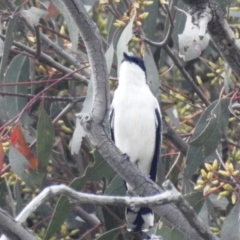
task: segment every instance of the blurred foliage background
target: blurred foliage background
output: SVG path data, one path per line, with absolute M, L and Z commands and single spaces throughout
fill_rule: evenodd
M 223 239 L 238 239 L 238 232 L 236 224 L 238 220 L 239 173 L 240 149 L 239 136 L 239 85 L 235 76 L 211 41 L 205 49 L 198 49 L 186 35 L 183 40 L 192 51 L 186 53 L 187 63 L 179 55 L 179 35 L 188 27 L 186 23 L 186 7 L 181 1 L 173 0 L 169 2 L 142 0 L 131 1 L 123 0 L 82 0 L 88 12 L 100 31 L 109 70 L 109 78 L 112 94 L 117 86 L 117 54 L 129 38 L 129 51 L 144 58 L 150 88 L 159 99 L 164 118 L 168 125 L 164 126 L 164 136 L 157 183 L 161 184 L 167 177 L 171 180 L 209 228 Z M 71 155 L 71 145 L 79 146 L 79 141 L 72 139 L 76 120 L 75 115 L 85 107 L 85 111 L 90 110 L 92 95 L 90 77 L 91 72 L 84 44 L 72 19 L 60 0 L 5 0 L 0 2 L 0 174 L 0 207 L 7 211 L 11 216 L 16 217 L 27 204 L 45 187 L 57 184 L 66 184 L 77 190 L 89 193 L 124 196 L 125 190 L 123 182 L 92 146 L 85 136 L 80 149 L 74 150 L 77 154 Z M 147 237 L 136 233 L 128 233 L 124 227 L 124 207 L 96 206 L 90 203 L 82 204 L 74 203 L 65 198 L 56 196 L 39 207 L 24 223 L 35 235 L 38 239 L 142 239 Z M 240 26 L 239 27 L 240 7 L 239 2 L 218 0 L 236 37 L 239 38 Z M 159 221 L 157 233 L 167 239 L 185 239 L 181 234 L 167 224 Z M 167 130 L 169 126 L 180 136 L 188 148 L 187 154 L 181 149 L 176 148 L 176 143 L 172 141 Z M 170 29 L 170 34 L 163 48 L 145 44 L 143 38 L 158 42 L 162 42 Z M 196 92 L 196 87 L 204 94 L 207 104 Z

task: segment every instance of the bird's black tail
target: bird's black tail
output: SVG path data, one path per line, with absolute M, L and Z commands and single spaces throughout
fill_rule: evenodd
M 126 212 L 127 230 L 130 231 L 138 232 L 140 231 L 145 232 L 149 230 L 154 224 L 154 215 L 151 209 L 146 207 L 141 208 L 135 209 L 133 210 L 129 208 L 126 208 Z

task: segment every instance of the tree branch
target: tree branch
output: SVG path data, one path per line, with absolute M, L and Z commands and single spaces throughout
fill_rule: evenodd
M 201 34 L 201 29 L 204 24 L 201 23 L 207 22 L 207 30 L 210 35 L 212 40 L 216 47 L 220 51 L 222 56 L 228 63 L 231 68 L 239 79 L 240 73 L 240 46 L 233 32 L 225 19 L 224 14 L 217 0 L 181 0 L 189 6 L 189 11 L 192 16 L 193 23 L 197 25 L 200 29 L 199 34 Z
M 163 183 L 163 187 L 165 188 L 165 192 L 154 196 L 148 197 L 116 197 L 100 195 L 90 194 L 78 192 L 67 186 L 63 185 L 51 186 L 46 188 L 25 207 L 17 217 L 16 220 L 20 223 L 24 222 L 38 207 L 44 203 L 49 199 L 54 196 L 59 195 L 63 195 L 77 202 L 82 203 L 89 203 L 101 205 L 114 205 L 118 206 L 120 205 L 127 206 L 131 208 L 148 206 L 152 207 L 164 204 L 174 203 L 180 210 L 186 218 L 190 225 L 199 232 L 203 239 L 209 239 L 216 240 L 215 236 L 211 232 L 197 216 L 193 209 L 192 209 L 183 197 L 175 188 L 171 182 L 168 180 Z M 91 222 L 91 224 L 95 226 L 99 222 L 97 221 Z
M 126 157 L 119 151 L 111 140 L 107 128 L 107 121 L 109 105 L 109 87 L 106 63 L 100 37 L 99 32 L 95 25 L 89 17 L 81 1 L 73 0 L 62 0 L 71 14 L 79 29 L 86 47 L 92 71 L 92 76 L 94 97 L 91 112 L 81 117 L 81 123 L 93 145 L 101 154 L 106 161 L 111 165 L 113 169 L 119 173 L 122 178 L 128 182 L 136 194 L 140 196 L 152 196 L 161 193 L 162 191 L 157 185 L 148 178 L 143 176 L 137 167 Z M 163 217 L 183 233 L 187 239 L 193 239 L 197 240 L 204 239 L 192 227 L 186 220 L 185 218 L 173 204 L 167 204 L 152 208 L 159 216 Z M 212 239 L 217 239 L 213 233 L 212 235 Z
M 177 149 L 184 155 L 185 155 L 186 157 L 189 146 L 175 130 L 167 123 L 165 119 L 163 119 L 163 121 L 166 127 L 166 132 L 164 134 L 165 137 L 174 144 Z
M 57 62 L 51 57 L 48 55 L 42 52 L 41 53 L 39 57 L 38 55 L 38 60 L 43 63 L 45 63 L 54 68 L 66 74 L 73 72 L 73 70 L 68 68 Z M 13 45 L 31 54 L 31 55 L 36 57 L 36 51 L 30 48 L 25 45 L 15 41 L 13 41 Z M 75 79 L 87 85 L 88 84 L 88 80 L 84 77 L 77 73 L 73 73 L 71 76 Z M 6 37 L 4 35 L 0 34 L 0 39 L 1 37 L 4 41 Z
M 0 210 L 0 234 L 5 234 L 9 239 L 14 240 L 36 240 L 36 238 L 31 234 L 22 226 L 9 216 L 6 212 L 1 209 Z
M 52 50 L 61 57 L 65 59 L 66 61 L 70 63 L 77 68 L 81 68 L 84 67 L 83 65 L 79 63 L 79 61 L 70 54 L 63 49 L 63 48 L 59 46 L 46 36 L 43 33 L 39 32 L 39 36 L 40 40 L 48 46 Z M 42 52 L 38 52 L 34 51 L 34 54 L 31 55 L 33 55 L 41 61 L 42 61 L 42 58 L 46 58 L 44 59 L 47 60 L 48 64 L 49 62 L 53 64 L 53 61 L 56 63 L 57 63 L 55 60 L 51 61 L 52 58 L 49 56 L 45 54 L 46 56 L 43 57 L 44 54 Z M 6 2 L 8 7 L 11 11 L 15 11 L 17 7 L 16 6 L 12 0 L 6 0 Z M 35 32 L 35 28 L 26 20 L 25 22 L 27 26 L 34 35 Z M 86 76 L 89 76 L 89 72 L 85 69 L 83 71 Z M 85 84 L 87 83 L 85 78 L 81 76 L 80 76 L 82 80 Z M 69 69 L 65 67 L 63 65 L 62 68 Z M 62 64 L 57 64 L 60 65 Z

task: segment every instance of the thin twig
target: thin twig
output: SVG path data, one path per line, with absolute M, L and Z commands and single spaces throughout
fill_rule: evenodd
M 49 96 L 39 96 L 40 99 L 44 99 L 54 101 L 63 101 L 67 102 L 78 101 L 78 102 L 83 101 L 85 100 L 85 96 L 81 97 L 65 97 Z M 37 95 L 30 94 L 26 94 L 16 93 L 6 92 L 0 91 L 0 95 L 5 96 L 13 96 L 25 98 L 33 98 Z
M 66 74 L 73 72 L 72 70 L 55 61 L 53 58 L 46 54 L 42 52 L 39 58 L 37 59 L 41 62 L 46 63 L 50 66 Z M 35 56 L 36 53 L 37 52 L 23 44 L 19 43 L 20 42 L 13 41 L 13 45 L 18 47 L 23 50 Z M 75 72 L 71 76 L 75 79 L 82 83 L 87 85 L 88 84 L 88 80 L 84 77 Z M 5 36 L 1 34 L 0 33 L 0 37 L 4 40 L 5 40 Z

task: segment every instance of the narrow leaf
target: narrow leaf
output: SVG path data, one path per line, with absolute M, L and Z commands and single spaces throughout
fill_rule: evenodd
M 118 174 L 111 182 L 108 187 L 107 187 L 105 192 L 104 195 L 113 196 L 126 196 L 126 188 L 123 180 Z
M 21 211 L 23 209 L 23 205 L 22 190 L 21 182 L 18 180 L 16 180 L 14 186 L 14 197 L 16 201 L 16 207 L 15 205 L 16 211 L 16 215 L 18 215 Z
M 192 192 L 189 194 L 185 196 L 184 197 L 188 203 L 192 206 L 196 213 L 200 212 L 201 209 L 205 201 L 205 197 L 204 199 L 202 192 L 198 192 L 200 191 L 196 192 Z
M 147 79 L 149 86 L 152 92 L 155 96 L 158 96 L 159 94 L 160 83 L 159 79 L 159 75 L 158 70 L 154 61 L 150 48 L 147 48 L 143 59 L 146 67 Z
M 2 59 L 4 48 L 4 43 L 2 39 L 0 39 L 0 56 Z
M 135 11 L 131 19 L 128 24 L 123 31 L 119 39 L 117 46 L 117 53 L 118 65 L 118 69 L 119 69 L 121 62 L 123 58 L 123 54 L 124 52 L 128 52 L 128 46 L 127 46 L 132 37 L 132 29 L 134 20 L 136 15 L 136 11 Z
M 7 67 L 7 66 L 9 55 L 16 30 L 17 22 L 18 24 L 19 14 L 13 14 L 13 17 L 11 18 L 10 19 L 7 26 L 5 42 L 4 47 L 3 54 L 1 59 L 0 68 L 0 83 L 2 83 L 4 74 Z M 20 8 L 18 7 L 14 13 L 16 13 L 17 10 L 18 12 Z
M 37 126 L 37 154 L 39 161 L 39 168 L 43 170 L 46 170 L 47 165 L 48 165 L 52 148 L 54 140 L 54 129 L 51 118 L 49 116 L 43 108 L 41 108 Z
M 190 146 L 188 151 L 187 154 L 186 166 L 184 172 L 184 181 L 185 181 L 189 180 L 192 175 L 202 163 L 204 158 L 203 157 L 203 147 L 195 148 L 197 147 Z
M 31 168 L 33 169 L 37 169 L 38 167 L 38 160 L 34 154 L 33 154 L 26 141 L 21 129 L 20 125 L 18 123 L 13 129 L 11 133 L 10 139 L 11 141 L 11 145 L 16 148 L 16 150 L 22 154 L 28 162 L 28 164 L 26 164 L 26 166 L 23 165 L 26 169 L 30 167 L 29 166 L 30 163 Z
M 240 230 L 239 218 L 240 210 L 239 212 L 240 206 L 239 200 L 229 214 L 222 227 L 221 235 L 221 239 L 224 240 L 224 239 L 231 240 L 239 240 L 240 238 L 240 234 L 239 236 Z
M 225 132 L 227 125 L 229 117 L 229 112 L 228 108 L 230 100 L 229 98 L 224 98 L 226 99 L 221 99 L 214 102 L 207 108 L 200 118 L 191 139 L 192 139 L 187 155 L 186 166 L 184 172 L 184 181 L 188 180 L 191 176 L 203 162 L 206 157 L 213 153 L 217 146 L 220 140 L 221 134 Z
M 51 3 L 54 4 L 54 5 L 64 17 L 65 20 L 69 31 L 69 35 L 72 43 L 72 50 L 75 51 L 77 50 L 78 44 L 79 31 L 78 28 L 71 15 L 63 3 L 59 0 L 51 0 Z
M 31 188 L 34 188 L 34 185 L 25 169 L 30 166 L 26 158 L 16 149 L 12 146 L 10 146 L 9 149 L 9 161 L 12 169 L 15 174 Z
M 108 74 L 110 74 L 113 61 L 114 53 L 113 43 L 111 43 L 108 49 L 105 54 L 106 62 L 107 64 Z
M 196 147 L 204 146 L 204 156 L 206 157 L 216 149 L 220 139 L 221 135 L 224 133 L 227 126 L 228 121 L 229 117 L 229 112 L 228 108 L 230 101 L 230 99 L 222 99 L 220 100 L 215 102 L 211 104 L 200 119 L 199 121 L 201 121 L 205 122 L 205 126 L 201 133 L 196 138 L 193 134 L 192 138 L 193 140 L 189 143 L 192 145 Z M 205 118 L 204 117 L 205 113 L 210 111 L 209 117 Z
M 24 94 L 28 94 L 28 89 L 23 85 L 14 85 L 14 83 L 16 83 L 25 82 L 29 80 L 30 74 L 31 65 L 30 62 L 31 60 L 27 57 L 23 55 L 16 55 L 18 56 L 14 57 L 6 71 L 4 79 L 4 83 L 10 83 L 13 85 L 4 87 L 4 91 L 7 92 L 18 94 L 19 93 Z M 14 117 L 25 107 L 27 103 L 27 99 L 26 98 L 22 98 L 15 96 L 16 97 L 10 96 L 5 96 L 4 99 L 5 99 L 5 103 L 8 115 L 10 119 Z

